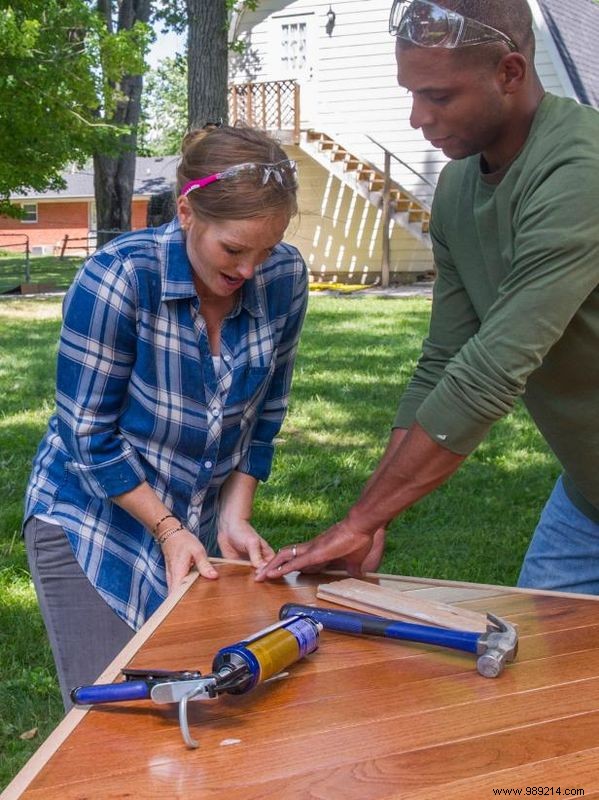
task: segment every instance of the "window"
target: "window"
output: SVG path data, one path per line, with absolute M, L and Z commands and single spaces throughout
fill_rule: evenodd
M 22 206 L 24 214 L 21 221 L 25 223 L 38 223 L 38 212 L 37 203 L 23 203 Z
M 88 227 L 90 231 L 97 231 L 97 212 L 96 205 L 95 201 L 90 201 L 88 207 Z
M 285 74 L 294 75 L 300 74 L 304 72 L 306 68 L 307 54 L 307 26 L 306 22 L 294 22 L 283 22 L 281 25 L 281 60 Z
M 313 13 L 294 14 L 274 16 L 270 18 L 270 40 L 273 44 L 269 49 L 269 71 L 273 80 L 280 80 L 293 79 L 303 82 L 312 79 L 312 73 L 316 64 L 316 47 L 315 25 L 316 19 Z
M 95 249 L 97 245 L 97 211 L 95 201 L 90 201 L 88 207 L 88 242 L 89 246 Z

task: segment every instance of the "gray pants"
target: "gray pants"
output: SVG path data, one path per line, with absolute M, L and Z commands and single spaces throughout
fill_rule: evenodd
M 134 631 L 111 609 L 91 584 L 76 560 L 62 527 L 31 517 L 25 525 L 24 534 L 30 570 L 53 654 L 64 705 L 67 712 L 72 706 L 69 693 L 72 688 L 92 683 L 134 635 Z

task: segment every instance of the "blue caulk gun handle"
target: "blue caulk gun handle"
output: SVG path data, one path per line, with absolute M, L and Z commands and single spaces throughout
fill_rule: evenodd
M 127 680 L 119 683 L 91 685 L 78 687 L 72 690 L 70 694 L 72 701 L 77 705 L 87 705 L 146 699 L 150 698 L 150 692 L 151 688 L 147 681 L 140 680 L 134 681 Z

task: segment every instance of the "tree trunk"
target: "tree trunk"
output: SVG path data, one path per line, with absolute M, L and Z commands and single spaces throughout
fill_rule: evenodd
M 228 79 L 228 51 L 227 30 L 228 18 L 225 0 L 186 0 L 188 19 L 188 120 L 190 129 L 202 128 L 208 122 L 227 122 L 228 116 L 227 89 Z
M 116 157 L 99 154 L 94 154 L 94 183 L 97 219 L 97 247 L 102 246 L 120 233 L 131 229 L 131 207 L 133 192 L 136 156 L 134 152 L 128 152 Z
M 140 117 L 143 75 L 124 76 L 120 84 L 122 96 L 110 121 L 119 124 L 125 124 L 132 127 L 131 133 L 122 136 L 119 144 L 120 150 L 119 154 L 94 153 L 94 183 L 97 219 L 97 245 L 101 246 L 121 232 L 131 230 L 131 206 L 135 175 L 137 140 L 137 128 Z M 119 0 L 119 11 L 117 25 L 117 30 L 129 29 L 138 21 L 148 23 L 151 10 L 151 0 Z M 109 32 L 113 31 L 110 0 L 98 0 L 97 4 L 98 12 L 105 18 Z

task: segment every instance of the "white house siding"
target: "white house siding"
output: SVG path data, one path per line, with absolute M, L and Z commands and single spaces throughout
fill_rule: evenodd
M 393 39 L 388 32 L 389 0 L 261 0 L 256 11 L 242 13 L 237 33 L 248 44 L 245 54 L 231 58 L 230 77 L 235 82 L 280 80 L 297 76 L 302 86 L 302 129 L 313 128 L 329 135 L 355 155 L 382 170 L 384 163 L 383 151 L 367 137 L 373 137 L 412 169 L 393 161 L 392 177 L 427 205 L 431 203 L 433 188 L 446 159 L 440 151 L 433 149 L 409 123 L 411 102 L 407 92 L 397 86 Z M 304 155 L 298 156 L 302 186 L 300 200 L 302 212 L 298 225 L 291 227 L 288 239 L 297 245 L 307 259 L 313 278 L 370 282 L 381 273 L 381 212 L 325 171 L 325 167 Z M 535 20 L 537 39 L 537 67 L 545 88 L 555 93 L 572 95 L 572 90 L 535 0 L 530 0 Z M 432 268 L 430 248 L 396 224 L 392 231 L 390 255 L 392 277 L 428 272 Z M 285 68 L 281 59 L 280 26 L 303 22 L 311 36 L 305 68 L 300 76 Z M 335 24 L 329 36 L 326 26 L 329 7 L 336 13 Z
M 302 19 L 309 14 L 314 37 L 314 45 L 310 54 L 315 100 L 311 119 L 302 121 L 304 125 L 326 132 L 359 156 L 382 168 L 383 162 L 382 151 L 366 137 L 370 135 L 434 184 L 440 170 L 446 161 L 442 153 L 430 147 L 417 130 L 409 125 L 410 97 L 397 85 L 393 38 L 387 32 L 390 0 L 287 0 L 262 0 L 256 12 L 243 12 L 238 32 L 248 45 L 247 55 L 231 60 L 231 79 L 240 82 L 248 80 L 276 80 L 287 76 L 275 73 L 277 44 L 273 37 L 277 18 Z M 537 27 L 537 68 L 546 89 L 557 94 L 572 94 L 565 73 L 554 65 L 556 53 L 535 3 L 531 0 Z M 421 199 L 430 201 L 432 190 L 406 169 L 394 164 L 393 178 Z M 329 6 L 337 15 L 330 37 L 325 28 Z

